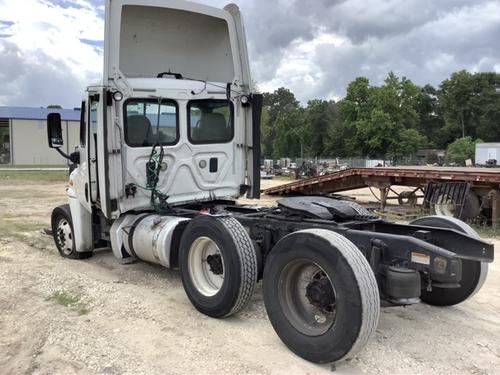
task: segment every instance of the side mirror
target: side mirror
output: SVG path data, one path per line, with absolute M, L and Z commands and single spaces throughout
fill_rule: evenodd
M 62 133 L 61 117 L 59 113 L 50 113 L 47 117 L 47 125 L 48 143 L 50 148 L 61 148 L 64 144 Z

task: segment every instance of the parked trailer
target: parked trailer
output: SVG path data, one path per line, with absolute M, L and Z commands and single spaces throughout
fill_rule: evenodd
M 408 225 L 390 223 L 373 216 L 358 204 L 321 197 L 297 197 L 283 199 L 273 208 L 237 204 L 235 200 L 246 193 L 248 198 L 260 197 L 260 116 L 262 96 L 253 92 L 243 26 L 238 8 L 232 4 L 220 9 L 177 0 L 107 0 L 106 5 L 103 83 L 88 87 L 82 106 L 79 147 L 68 157 L 74 164 L 67 193 L 69 204 L 55 208 L 51 216 L 54 241 L 61 256 L 73 259 L 89 258 L 95 248 L 109 245 L 117 258 L 139 259 L 179 270 L 186 294 L 196 309 L 210 317 L 223 318 L 240 312 L 251 299 L 256 283 L 262 279 L 265 306 L 272 325 L 285 344 L 301 357 L 314 362 L 331 362 L 353 357 L 364 345 L 376 329 L 380 311 L 380 298 L 394 305 L 408 305 L 422 301 L 433 305 L 448 306 L 462 302 L 480 289 L 487 274 L 487 264 L 493 260 L 493 246 L 482 240 L 463 222 L 449 218 L 427 217 Z M 51 113 L 48 118 L 48 145 L 57 150 L 63 145 L 60 115 Z
M 500 169 L 496 168 L 427 167 L 377 167 L 375 168 L 356 168 L 338 171 L 327 175 L 293 182 L 266 189 L 264 193 L 270 195 L 315 195 L 328 194 L 369 187 L 379 189 L 381 207 L 384 208 L 388 199 L 397 199 L 400 204 L 408 204 L 415 205 L 418 198 L 424 198 L 424 202 L 430 205 L 438 215 L 457 217 L 465 220 L 477 217 L 481 212 L 492 220 L 493 227 L 497 226 L 500 213 Z M 412 186 L 414 189 L 397 193 L 391 186 Z
M 487 167 L 497 166 L 500 155 L 500 143 L 477 143 L 475 153 L 475 161 L 476 165 L 489 166 Z

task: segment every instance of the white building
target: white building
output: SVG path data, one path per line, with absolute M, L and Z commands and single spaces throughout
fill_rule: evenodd
M 54 150 L 50 149 L 47 142 L 47 124 L 46 119 L 48 114 L 52 112 L 57 112 L 61 114 L 63 129 L 64 146 L 63 151 L 67 153 L 72 152 L 79 141 L 79 133 L 80 109 L 60 109 L 46 108 L 12 107 L 0 106 L 0 164 L 15 165 L 60 165 L 67 164 L 66 160 Z

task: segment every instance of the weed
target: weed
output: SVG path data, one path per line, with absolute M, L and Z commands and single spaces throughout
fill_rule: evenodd
M 70 307 L 76 305 L 80 300 L 80 296 L 70 294 L 70 292 L 62 290 L 61 291 L 57 291 L 55 292 L 46 299 L 49 300 L 53 300 L 57 303 L 61 305 L 66 307 Z
M 89 309 L 85 307 L 80 307 L 77 311 L 78 315 L 83 316 L 81 315 L 86 315 L 90 313 L 90 309 Z
M 58 290 L 53 293 L 45 299 L 48 301 L 53 301 L 62 306 L 69 308 L 74 311 L 80 316 L 89 314 L 91 310 L 83 303 L 81 301 L 81 296 L 77 294 L 74 294 L 66 290 Z

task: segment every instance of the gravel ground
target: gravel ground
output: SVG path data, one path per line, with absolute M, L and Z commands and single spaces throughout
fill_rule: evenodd
M 48 227 L 51 208 L 64 202 L 64 184 L 23 185 L 0 180 L 0 374 L 215 374 L 285 374 L 360 373 L 492 374 L 500 372 L 500 266 L 493 262 L 485 286 L 475 297 L 459 306 L 450 308 L 436 308 L 421 304 L 405 308 L 383 308 L 378 329 L 366 348 L 353 360 L 332 366 L 311 364 L 297 357 L 284 346 L 274 332 L 266 316 L 259 285 L 250 306 L 237 316 L 222 320 L 211 319 L 198 313 L 190 304 L 184 292 L 178 272 L 145 263 L 122 264 L 107 250 L 99 251 L 90 259 L 83 261 L 65 260 L 58 255 L 50 237 L 44 235 L 40 229 Z M 269 203 L 274 200 L 270 198 L 262 202 Z

